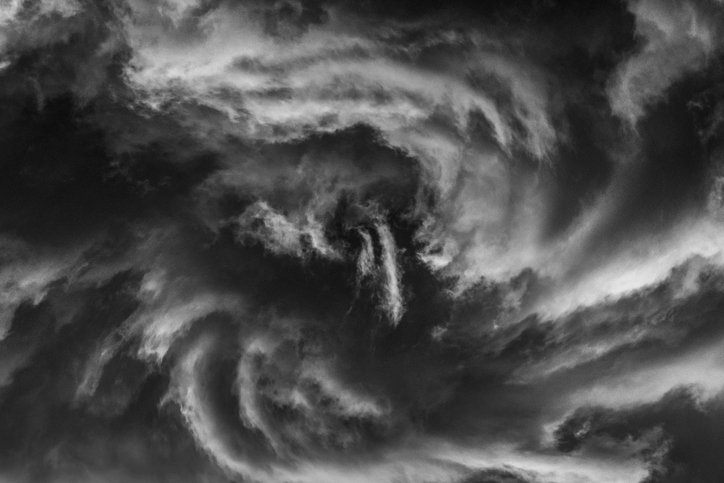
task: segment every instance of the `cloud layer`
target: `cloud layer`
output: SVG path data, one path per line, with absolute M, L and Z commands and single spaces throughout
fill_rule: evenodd
M 0 317 L 0 482 L 173 481 L 515 483 L 720 481 L 722 365 L 719 315 L 724 306 L 722 115 L 721 1 L 601 3 L 592 7 L 576 2 L 409 2 L 165 0 L 24 0 L 0 5 Z

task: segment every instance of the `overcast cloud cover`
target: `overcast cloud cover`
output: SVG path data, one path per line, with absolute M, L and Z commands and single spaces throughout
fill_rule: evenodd
M 0 0 L 0 483 L 244 482 L 291 483 L 717 483 L 724 481 L 724 27 L 724 2 L 717 0 L 506 1 L 312 0 Z

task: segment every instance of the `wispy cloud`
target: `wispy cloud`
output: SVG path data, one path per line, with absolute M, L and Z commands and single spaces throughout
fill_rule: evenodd
M 412 2 L 285 1 L 129 0 L 34 0 L 0 5 L 0 173 L 0 478 L 16 481 L 195 481 L 452 483 L 719 481 L 721 444 L 715 425 L 722 391 L 719 314 L 724 303 L 721 209 L 721 2 L 714 1 L 602 3 L 584 8 L 580 2 L 464 2 L 428 7 Z

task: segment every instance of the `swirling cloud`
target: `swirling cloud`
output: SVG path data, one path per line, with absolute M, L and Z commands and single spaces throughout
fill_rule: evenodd
M 584 8 L 580 2 L 411 2 L 164 0 L 26 0 L 0 6 L 0 333 L 0 479 L 11 481 L 403 482 L 719 482 L 721 442 L 715 426 L 722 391 L 720 311 L 724 305 L 722 195 L 720 1 L 602 3 Z

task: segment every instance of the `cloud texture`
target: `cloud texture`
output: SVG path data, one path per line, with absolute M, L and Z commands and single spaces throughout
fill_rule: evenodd
M 326 0 L 10 0 L 0 5 L 0 425 L 0 482 L 367 482 L 412 483 L 719 482 L 723 478 L 721 312 L 724 308 L 724 136 L 724 79 L 721 33 L 724 4 L 715 0 L 601 2 L 591 7 L 575 1 L 397 2 Z

